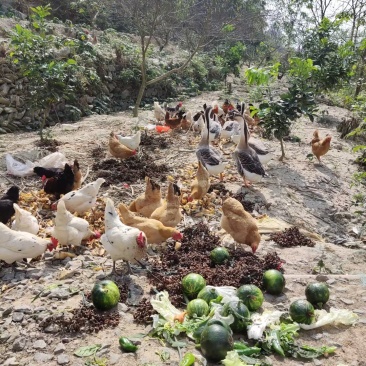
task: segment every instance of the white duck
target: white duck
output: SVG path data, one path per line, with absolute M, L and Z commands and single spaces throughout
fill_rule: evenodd
M 52 238 L 49 240 L 41 238 L 28 232 L 15 231 L 0 222 L 0 260 L 4 260 L 8 265 L 24 258 L 35 258 L 43 254 L 47 249 L 51 251 L 57 247 L 56 241 Z
M 90 230 L 88 221 L 84 219 L 77 217 L 72 214 L 66 209 L 65 204 L 63 200 L 59 200 L 57 206 L 57 210 L 56 215 L 54 221 L 55 225 L 52 231 L 52 235 L 58 242 L 60 246 L 81 246 L 81 242 L 88 239 L 93 238 L 100 238 L 99 232 L 94 232 Z
M 206 128 L 203 130 L 200 142 L 196 151 L 196 155 L 199 161 L 201 161 L 202 165 L 206 168 L 210 175 L 220 175 L 220 180 L 222 180 L 222 172 L 224 171 L 225 167 L 228 163 L 223 161 L 222 154 L 217 150 L 212 147 L 209 143 L 209 139 L 208 135 L 209 127 L 209 116 L 212 110 L 212 106 L 205 109 L 205 119 L 208 123 L 206 123 Z
M 106 200 L 105 213 L 105 233 L 102 235 L 100 240 L 105 249 L 110 255 L 113 261 L 113 266 L 112 273 L 115 272 L 115 265 L 116 261 L 121 259 L 127 262 L 129 274 L 131 274 L 130 262 L 134 263 L 139 260 L 145 257 L 147 252 L 147 242 L 146 235 L 140 230 L 136 228 L 128 226 L 122 223 L 111 199 L 107 198 Z
M 35 235 L 37 234 L 39 230 L 39 226 L 37 218 L 35 217 L 29 212 L 21 208 L 15 203 L 14 202 L 13 207 L 15 211 L 15 219 L 12 223 L 12 224 L 11 228 L 16 231 L 19 231 L 28 232 Z
M 257 182 L 261 180 L 266 174 L 264 169 L 255 150 L 250 147 L 248 143 L 249 135 L 249 129 L 247 124 L 243 116 L 239 113 L 234 111 L 232 114 L 235 120 L 241 120 L 240 140 L 233 154 L 233 159 L 235 160 L 238 172 L 242 176 L 244 180 L 245 186 L 249 185 L 247 181 L 252 182 Z
M 102 178 L 98 178 L 97 180 L 86 185 L 80 189 L 76 191 L 72 191 L 63 196 L 60 200 L 63 200 L 65 204 L 67 210 L 71 212 L 83 213 L 91 209 L 95 205 L 100 187 L 106 180 Z
M 141 132 L 139 129 L 134 135 L 130 136 L 128 136 L 116 135 L 120 143 L 132 150 L 136 150 L 139 146 L 141 142 Z

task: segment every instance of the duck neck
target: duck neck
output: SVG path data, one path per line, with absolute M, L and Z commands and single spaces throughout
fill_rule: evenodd
M 238 146 L 239 149 L 246 149 L 248 146 L 249 133 L 248 126 L 244 118 L 245 117 L 241 117 L 242 127 L 240 133 L 240 140 Z

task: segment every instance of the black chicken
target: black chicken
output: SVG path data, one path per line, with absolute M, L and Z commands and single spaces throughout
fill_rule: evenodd
M 35 173 L 40 177 L 43 179 L 45 179 L 42 177 L 49 178 L 56 176 L 59 173 L 63 172 L 63 169 L 61 168 L 45 168 L 37 166 L 33 168 L 34 173 Z
M 7 224 L 8 222 L 15 213 L 15 211 L 13 207 L 13 203 L 17 203 L 19 200 L 19 188 L 16 186 L 12 186 L 0 199 L 0 220 L 3 224 Z
M 73 187 L 74 181 L 74 174 L 72 169 L 70 165 L 66 163 L 64 170 L 58 173 L 52 177 L 47 180 L 44 186 L 44 191 L 48 194 L 54 194 L 58 200 L 61 194 L 65 194 L 71 191 Z

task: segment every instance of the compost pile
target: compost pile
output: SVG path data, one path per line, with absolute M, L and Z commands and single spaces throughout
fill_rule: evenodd
M 64 314 L 51 316 L 40 323 L 40 327 L 45 328 L 51 325 L 57 325 L 59 328 L 59 332 L 64 333 L 76 333 L 81 331 L 85 333 L 96 333 L 106 328 L 114 328 L 119 325 L 120 317 L 118 310 L 116 309 L 106 312 L 101 312 L 95 309 L 94 306 L 81 302 L 80 307 L 74 309 L 68 314 Z
M 149 150 L 160 149 L 165 149 L 169 147 L 169 146 L 173 144 L 173 140 L 169 137 L 166 135 L 159 135 L 147 134 L 147 131 L 141 135 L 141 139 L 140 146 L 141 146 L 145 149 Z
M 228 249 L 231 258 L 225 263 L 220 265 L 213 264 L 210 259 L 210 251 L 219 246 L 220 246 L 220 239 L 210 231 L 207 225 L 203 223 L 186 228 L 183 232 L 182 244 L 180 250 L 175 250 L 174 244 L 169 244 L 163 251 L 158 259 L 152 258 L 150 260 L 152 267 L 148 275 L 150 283 L 159 291 L 165 290 L 168 291 L 171 302 L 178 307 L 185 306 L 185 304 L 182 292 L 181 281 L 184 276 L 192 272 L 201 274 L 209 285 L 218 286 L 230 286 L 239 287 L 243 284 L 254 284 L 262 288 L 262 281 L 263 273 L 269 269 L 276 269 L 280 270 L 283 262 L 275 252 L 267 254 L 263 260 L 257 257 L 240 246 L 235 249 Z
M 135 183 L 142 179 L 142 180 L 147 176 L 161 181 L 165 181 L 169 168 L 164 164 L 159 165 L 155 164 L 154 159 L 144 153 L 139 156 L 135 156 L 125 160 L 110 159 L 99 161 L 93 164 L 93 169 L 96 173 L 96 179 L 101 177 L 106 180 L 105 185 L 117 184 L 123 182 L 131 184 Z
M 301 233 L 297 227 L 294 227 L 286 229 L 285 230 L 279 233 L 273 233 L 270 235 L 270 239 L 272 240 L 282 247 L 289 247 L 304 246 L 313 247 L 315 246 L 315 242 Z

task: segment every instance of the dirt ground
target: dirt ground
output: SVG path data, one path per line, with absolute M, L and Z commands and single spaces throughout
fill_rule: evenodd
M 261 257 L 274 249 L 285 262 L 286 291 L 281 297 L 266 296 L 263 308 L 285 310 L 294 299 L 303 298 L 306 285 L 317 277 L 316 268 L 321 259 L 325 264 L 326 277 L 321 279 L 328 282 L 331 294 L 329 307 L 350 309 L 360 316 L 360 322 L 354 327 L 339 326 L 325 327 L 312 331 L 300 331 L 301 343 L 319 346 L 334 345 L 338 347 L 334 356 L 313 361 L 303 361 L 270 357 L 274 365 L 293 365 L 358 366 L 365 365 L 366 281 L 365 269 L 366 255 L 365 239 L 356 235 L 365 217 L 357 216 L 356 209 L 352 204 L 353 195 L 358 193 L 357 187 L 351 186 L 352 174 L 357 171 L 352 150 L 353 142 L 339 139 L 335 125 L 321 125 L 302 118 L 293 125 L 292 134 L 299 137 L 301 142 L 285 142 L 286 158 L 284 162 L 278 161 L 280 146 L 278 141 L 264 141 L 274 152 L 275 156 L 266 169 L 269 177 L 247 190 L 247 198 L 255 202 L 254 215 L 266 214 L 317 234 L 322 238 L 312 247 L 281 248 L 264 234 L 257 255 Z M 118 347 L 118 339 L 121 335 L 130 336 L 147 332 L 150 328 L 133 323 L 133 306 L 128 303 L 120 309 L 121 319 L 117 328 L 104 330 L 96 334 L 61 335 L 41 332 L 35 314 L 47 311 L 53 313 L 79 306 L 80 294 L 64 298 L 42 297 L 32 302 L 36 293 L 54 283 L 62 287 L 90 290 L 94 282 L 111 269 L 112 261 L 104 256 L 93 257 L 91 249 L 70 261 L 51 261 L 50 256 L 35 265 L 40 276 L 28 269 L 12 275 L 9 268 L 3 268 L 0 273 L 2 288 L 0 294 L 0 312 L 4 313 L 0 321 L 0 363 L 7 365 L 37 365 L 41 364 L 98 365 L 96 360 L 76 358 L 73 353 L 78 347 L 98 343 L 104 345 L 97 355 L 104 365 L 122 364 L 127 365 L 178 365 L 178 354 L 175 349 L 165 347 L 156 340 L 144 338 L 136 355 L 122 354 Z M 61 143 L 58 149 L 71 161 L 77 157 L 84 173 L 89 166 L 88 183 L 99 175 L 92 167 L 94 163 L 107 157 L 107 142 L 110 131 L 131 133 L 133 125 L 144 126 L 153 121 L 153 111 L 142 111 L 138 119 L 133 119 L 128 111 L 111 115 L 91 116 L 73 124 L 59 124 L 50 129 L 53 138 Z M 170 135 L 173 144 L 164 149 L 141 147 L 157 165 L 164 164 L 169 168 L 166 175 L 180 181 L 184 190 L 189 191 L 190 175 L 194 171 L 195 147 L 199 139 L 191 132 Z M 4 191 L 14 182 L 25 192 L 42 188 L 38 177 L 18 178 L 6 175 L 5 153 L 11 153 L 17 158 L 26 158 L 33 161 L 49 153 L 34 146 L 39 137 L 33 132 L 0 136 L 0 192 Z M 102 186 L 100 195 L 112 197 L 116 204 L 121 201 L 128 203 L 144 190 L 144 180 L 136 178 L 136 182 L 126 185 L 124 181 Z M 306 157 L 311 151 L 310 141 L 316 127 L 322 136 L 332 135 L 331 151 L 323 158 L 323 165 L 316 164 Z M 230 246 L 230 238 L 220 230 L 220 206 L 216 205 L 213 213 L 201 213 L 190 216 L 186 214 L 180 228 L 203 219 L 222 237 L 224 243 Z M 224 144 L 225 157 L 231 163 L 225 173 L 224 186 L 233 192 L 244 191 L 231 159 L 233 144 Z M 211 92 L 183 101 L 187 109 L 199 110 L 205 101 L 224 100 L 223 92 Z M 144 270 L 132 277 L 132 283 L 140 290 L 139 299 L 150 290 Z M 327 109 L 329 114 L 339 118 L 349 115 L 348 110 L 321 105 L 320 109 Z M 241 85 L 234 85 L 232 100 L 246 99 Z M 159 355 L 163 351 L 170 353 L 170 359 L 164 362 Z M 167 186 L 166 176 L 159 180 L 164 190 Z M 63 271 L 74 271 L 71 278 L 62 276 Z M 13 318 L 18 312 L 24 315 L 21 321 Z M 44 339 L 44 346 L 34 343 Z M 218 178 L 213 178 L 212 183 L 218 183 Z M 61 350 L 54 348 L 62 343 Z

